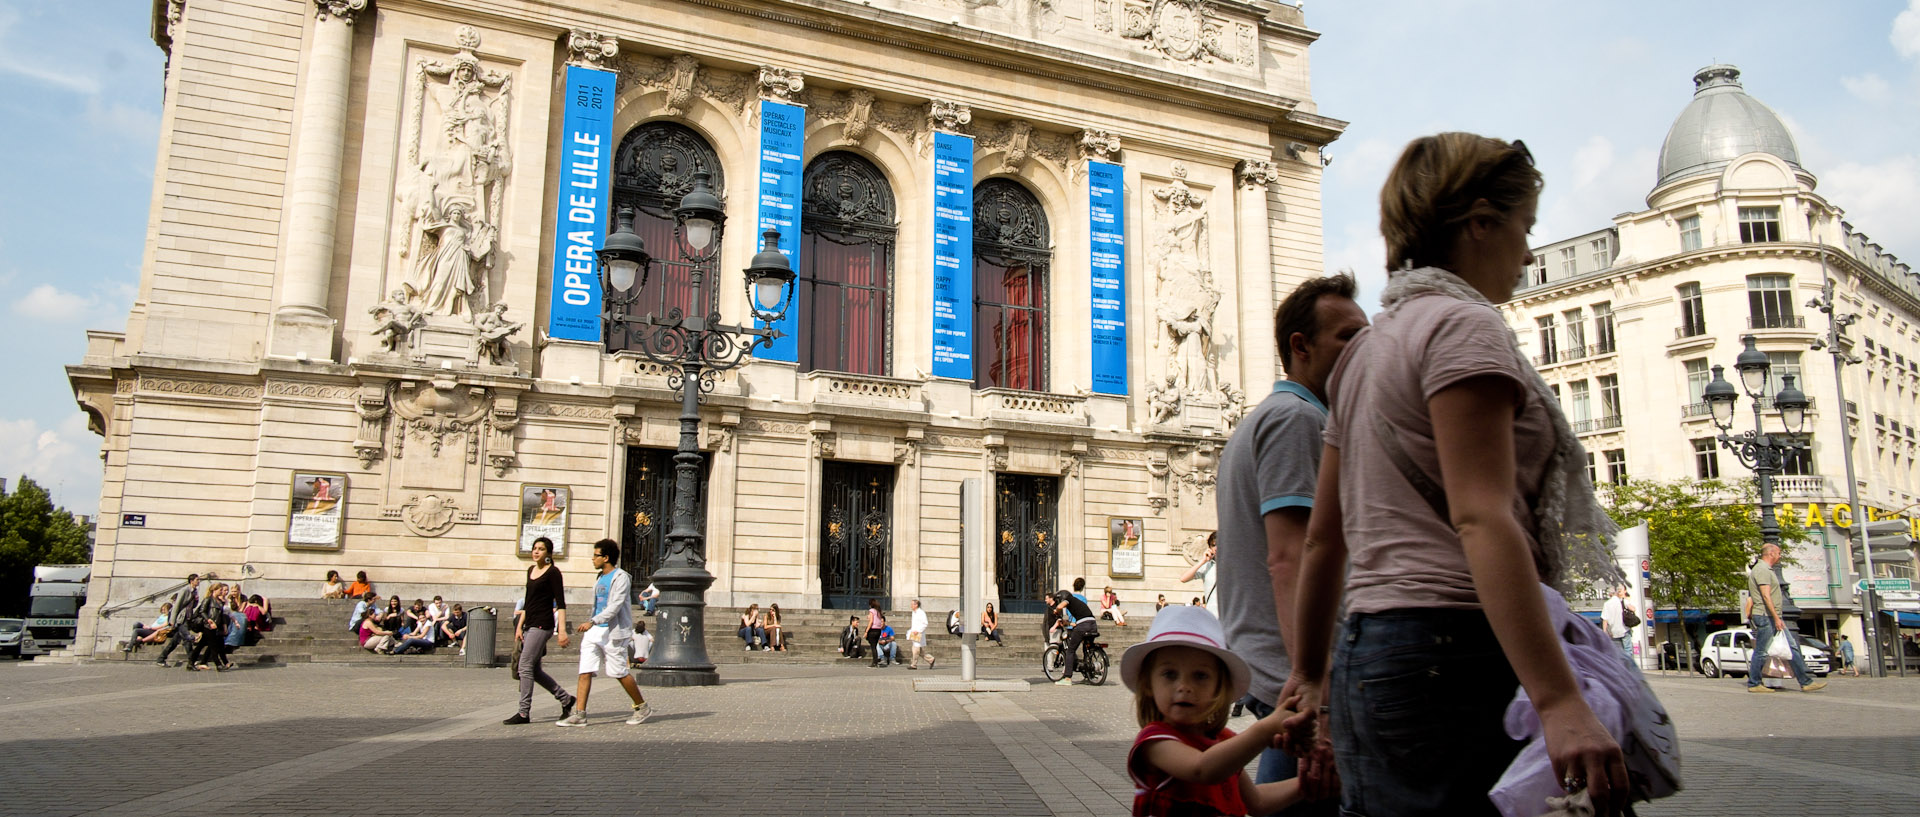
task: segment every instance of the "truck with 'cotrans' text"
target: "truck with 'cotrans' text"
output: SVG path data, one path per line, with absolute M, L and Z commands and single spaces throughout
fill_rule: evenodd
M 41 565 L 34 568 L 34 580 L 30 590 L 30 607 L 26 625 L 34 640 L 33 654 L 44 654 L 53 650 L 71 647 L 76 637 L 79 611 L 86 603 L 91 570 L 90 565 Z

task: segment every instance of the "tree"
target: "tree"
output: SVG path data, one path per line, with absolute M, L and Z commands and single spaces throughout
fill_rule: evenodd
M 1611 486 L 1601 496 L 1614 520 L 1622 529 L 1648 522 L 1651 578 L 1647 595 L 1657 604 L 1673 607 L 1684 631 L 1684 609 L 1731 608 L 1746 585 L 1745 572 L 1764 546 L 1760 529 L 1756 487 L 1752 481 L 1688 480 L 1671 481 L 1631 480 L 1625 484 Z M 1790 557 L 1792 544 L 1808 540 L 1805 528 L 1791 518 L 1779 518 L 1782 548 Z
M 27 607 L 34 566 L 45 564 L 83 564 L 92 561 L 86 528 L 75 519 L 73 514 L 53 504 L 47 491 L 29 478 L 22 477 L 16 490 L 0 498 L 0 611 L 24 611 Z

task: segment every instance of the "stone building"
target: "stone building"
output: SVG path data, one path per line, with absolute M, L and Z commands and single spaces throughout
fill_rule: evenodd
M 1083 575 L 1138 605 L 1199 592 L 1176 582 L 1210 529 L 1214 454 L 1239 415 L 1275 378 L 1271 311 L 1293 282 L 1321 272 L 1320 151 L 1345 124 L 1315 113 L 1306 50 L 1317 37 L 1294 6 L 1238 0 L 774 0 L 758 3 L 474 0 L 155 0 L 153 35 L 170 60 L 141 287 L 124 333 L 96 332 L 69 378 L 106 451 L 94 606 L 123 604 L 207 569 L 280 595 L 309 595 L 328 568 L 368 571 L 382 591 L 473 599 L 513 598 L 534 533 L 562 534 L 564 569 L 585 570 L 592 540 L 621 539 L 631 570 L 656 565 L 672 501 L 668 456 L 678 440 L 673 370 L 645 354 L 648 327 L 600 317 L 716 313 L 728 323 L 751 323 L 742 273 L 770 227 L 799 277 L 782 341 L 702 384 L 703 516 L 713 603 L 849 606 L 871 598 L 952 603 L 959 593 L 958 483 L 976 476 L 992 491 L 993 544 L 982 579 L 1006 610 L 1032 609 L 1041 591 Z M 622 207 L 655 259 L 645 284 L 607 291 L 590 254 Z M 719 244 L 701 253 L 671 211 L 705 177 L 727 214 Z
M 1909 266 L 1849 226 L 1840 207 L 1816 192 L 1816 176 L 1802 165 L 1791 133 L 1769 108 L 1745 92 L 1736 67 L 1714 64 L 1694 74 L 1694 98 L 1680 113 L 1666 138 L 1646 209 L 1615 215 L 1611 227 L 1541 246 L 1521 288 L 1502 309 L 1589 450 L 1589 472 L 1597 484 L 1627 479 L 1750 478 L 1750 470 L 1716 443 L 1718 433 L 1702 396 L 1715 364 L 1737 385 L 1734 361 L 1749 334 L 1771 359 L 1773 394 L 1788 374 L 1813 401 L 1805 422 L 1811 450 L 1790 456 L 1774 485 L 1781 512 L 1806 525 L 1814 540 L 1796 549 L 1787 575 L 1809 631 L 1826 635 L 1844 629 L 1859 639 L 1856 558 L 1847 538 L 1856 519 L 1910 518 L 1920 491 L 1916 470 L 1916 398 L 1920 396 L 1920 282 Z M 1830 280 L 1838 312 L 1861 316 L 1848 332 L 1863 363 L 1845 366 L 1845 405 L 1837 397 L 1833 360 L 1813 343 L 1827 334 L 1827 316 L 1809 307 Z M 1855 438 L 1853 455 L 1861 509 L 1850 506 L 1842 448 L 1842 422 Z M 1876 562 L 1879 576 L 1913 576 L 1911 551 L 1902 558 Z M 1732 426 L 1736 433 L 1752 430 L 1751 404 L 1743 394 Z M 1780 413 L 1767 406 L 1767 431 L 1782 432 Z

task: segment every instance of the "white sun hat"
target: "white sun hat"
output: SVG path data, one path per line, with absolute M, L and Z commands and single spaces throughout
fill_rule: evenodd
M 1165 607 L 1154 618 L 1146 640 L 1129 647 L 1123 654 L 1121 665 L 1122 680 L 1130 691 L 1135 689 L 1142 669 L 1147 666 L 1149 657 L 1155 650 L 1170 646 L 1185 646 L 1203 650 L 1221 659 L 1227 667 L 1233 698 L 1245 695 L 1250 683 L 1250 670 L 1245 661 L 1227 649 L 1222 626 L 1216 617 L 1203 607 L 1182 605 Z

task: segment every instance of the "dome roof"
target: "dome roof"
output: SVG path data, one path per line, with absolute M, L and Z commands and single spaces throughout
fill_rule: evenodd
M 1693 77 L 1696 90 L 1693 99 L 1674 122 L 1665 140 L 1660 154 L 1658 186 L 1681 178 L 1719 171 L 1738 156 L 1757 151 L 1774 155 L 1799 170 L 1797 149 L 1789 131 L 1769 108 L 1746 93 L 1741 85 L 1739 69 L 1730 65 L 1713 65 L 1699 70 Z

